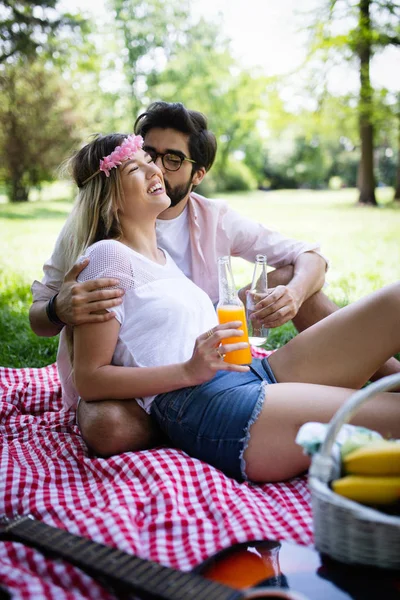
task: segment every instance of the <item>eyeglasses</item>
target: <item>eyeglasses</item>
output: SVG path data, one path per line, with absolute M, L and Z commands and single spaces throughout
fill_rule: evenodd
M 171 152 L 163 153 L 156 152 L 155 150 L 144 147 L 143 150 L 151 157 L 154 162 L 156 162 L 157 158 L 161 156 L 162 163 L 164 167 L 167 171 L 176 171 L 180 169 L 184 161 L 190 162 L 194 164 L 197 162 L 188 158 L 182 154 L 172 153 Z

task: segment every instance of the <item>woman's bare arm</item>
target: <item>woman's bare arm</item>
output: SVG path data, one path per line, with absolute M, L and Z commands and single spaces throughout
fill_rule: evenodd
M 242 333 L 238 328 L 238 321 L 216 326 L 212 336 L 204 334 L 197 338 L 193 355 L 190 360 L 182 363 L 156 367 L 132 367 L 116 366 L 111 364 L 119 333 L 120 325 L 116 318 L 105 322 L 93 324 L 84 324 L 74 328 L 74 380 L 79 395 L 87 401 L 92 401 L 104 399 L 128 399 L 154 395 L 198 384 L 210 379 L 219 370 L 246 372 L 248 367 L 224 363 L 216 351 L 224 337 L 237 336 L 239 340 Z M 247 346 L 244 342 L 222 346 L 222 352 L 237 350 Z

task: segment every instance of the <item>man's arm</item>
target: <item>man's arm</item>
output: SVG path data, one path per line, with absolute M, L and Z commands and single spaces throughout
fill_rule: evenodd
M 38 336 L 47 337 L 51 337 L 59 334 L 63 326 L 63 324 L 57 325 L 49 320 L 46 309 L 48 301 L 36 301 L 31 306 L 29 310 L 29 320 L 32 331 Z
M 305 301 L 321 289 L 325 281 L 326 262 L 322 256 L 314 252 L 306 252 L 299 255 L 295 260 L 293 267 L 293 275 L 286 285 L 281 284 L 274 287 L 270 287 L 268 294 L 262 299 L 257 304 L 252 318 L 263 323 L 266 327 L 271 328 L 277 327 L 293 319 L 297 314 L 300 308 Z
M 231 241 L 231 255 L 241 257 L 253 263 L 257 254 L 265 254 L 269 265 L 276 268 L 269 276 L 269 292 L 263 301 L 258 304 L 259 309 L 258 314 L 254 312 L 252 318 L 260 320 L 268 327 L 276 327 L 285 323 L 295 317 L 299 309 L 305 301 L 322 288 L 328 263 L 322 254 L 318 243 L 309 243 L 289 238 L 282 234 L 250 219 L 244 217 L 225 205 L 223 216 L 223 229 L 225 236 Z M 246 286 L 239 293 L 242 300 L 250 286 Z
M 95 314 L 97 312 L 117 305 L 122 302 L 123 290 L 119 289 L 101 289 L 103 288 L 118 285 L 119 281 L 113 278 L 101 278 L 79 283 L 75 280 L 79 274 L 89 263 L 89 259 L 85 259 L 72 267 L 65 275 L 59 291 L 42 284 L 36 284 L 41 286 L 40 297 L 33 302 L 29 311 L 29 319 L 32 330 L 39 336 L 50 337 L 59 334 L 64 325 L 74 326 L 84 323 L 97 323 L 107 321 L 113 318 L 113 313 Z

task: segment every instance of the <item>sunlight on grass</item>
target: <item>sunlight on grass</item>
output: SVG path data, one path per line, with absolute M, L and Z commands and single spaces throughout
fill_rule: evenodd
M 325 290 L 330 297 L 341 303 L 347 303 L 400 278 L 400 209 L 387 203 L 392 194 L 390 190 L 378 189 L 378 197 L 382 205 L 378 208 L 356 206 L 357 190 L 343 190 L 336 192 L 301 190 L 302 191 L 254 192 L 245 197 L 237 195 L 230 197 L 230 205 L 241 213 L 289 236 L 302 240 L 320 243 L 323 254 L 331 261 L 327 276 L 328 285 Z M 233 259 L 237 285 L 244 285 L 251 277 L 252 267 L 239 259 Z
M 7 271 L 18 273 L 25 276 L 28 281 L 42 276 L 42 266 L 45 260 L 50 257 L 56 238 L 72 207 L 72 201 L 59 201 L 13 204 L 15 205 L 6 204 L 0 205 L 0 235 L 2 242 L 2 254 L 0 260 L 0 266 Z
M 57 181 L 50 183 L 44 183 L 39 187 L 31 189 L 29 196 L 29 204 L 37 202 L 57 201 L 61 198 L 69 198 L 73 196 L 73 183 L 66 181 Z M 5 189 L 0 186 L 0 204 L 8 203 L 8 199 L 5 193 Z M 28 203 L 22 203 L 26 205 Z

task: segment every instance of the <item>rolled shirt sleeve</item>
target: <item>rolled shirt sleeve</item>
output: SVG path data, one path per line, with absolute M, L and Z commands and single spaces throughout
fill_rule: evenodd
M 58 237 L 51 257 L 44 263 L 43 269 L 44 275 L 41 282 L 35 280 L 31 286 L 31 290 L 34 302 L 39 301 L 47 301 L 57 293 L 58 293 L 62 285 L 67 268 L 65 260 L 65 255 L 63 237 L 64 227 Z
M 328 260 L 321 252 L 319 243 L 309 243 L 286 237 L 278 232 L 252 220 L 244 217 L 233 210 L 229 209 L 222 215 L 221 226 L 231 241 L 231 256 L 240 257 L 252 262 L 255 258 L 256 254 L 266 254 L 268 265 L 277 268 L 290 264 L 294 264 L 298 256 L 305 252 L 314 252 L 320 255 L 324 260 L 328 267 Z

